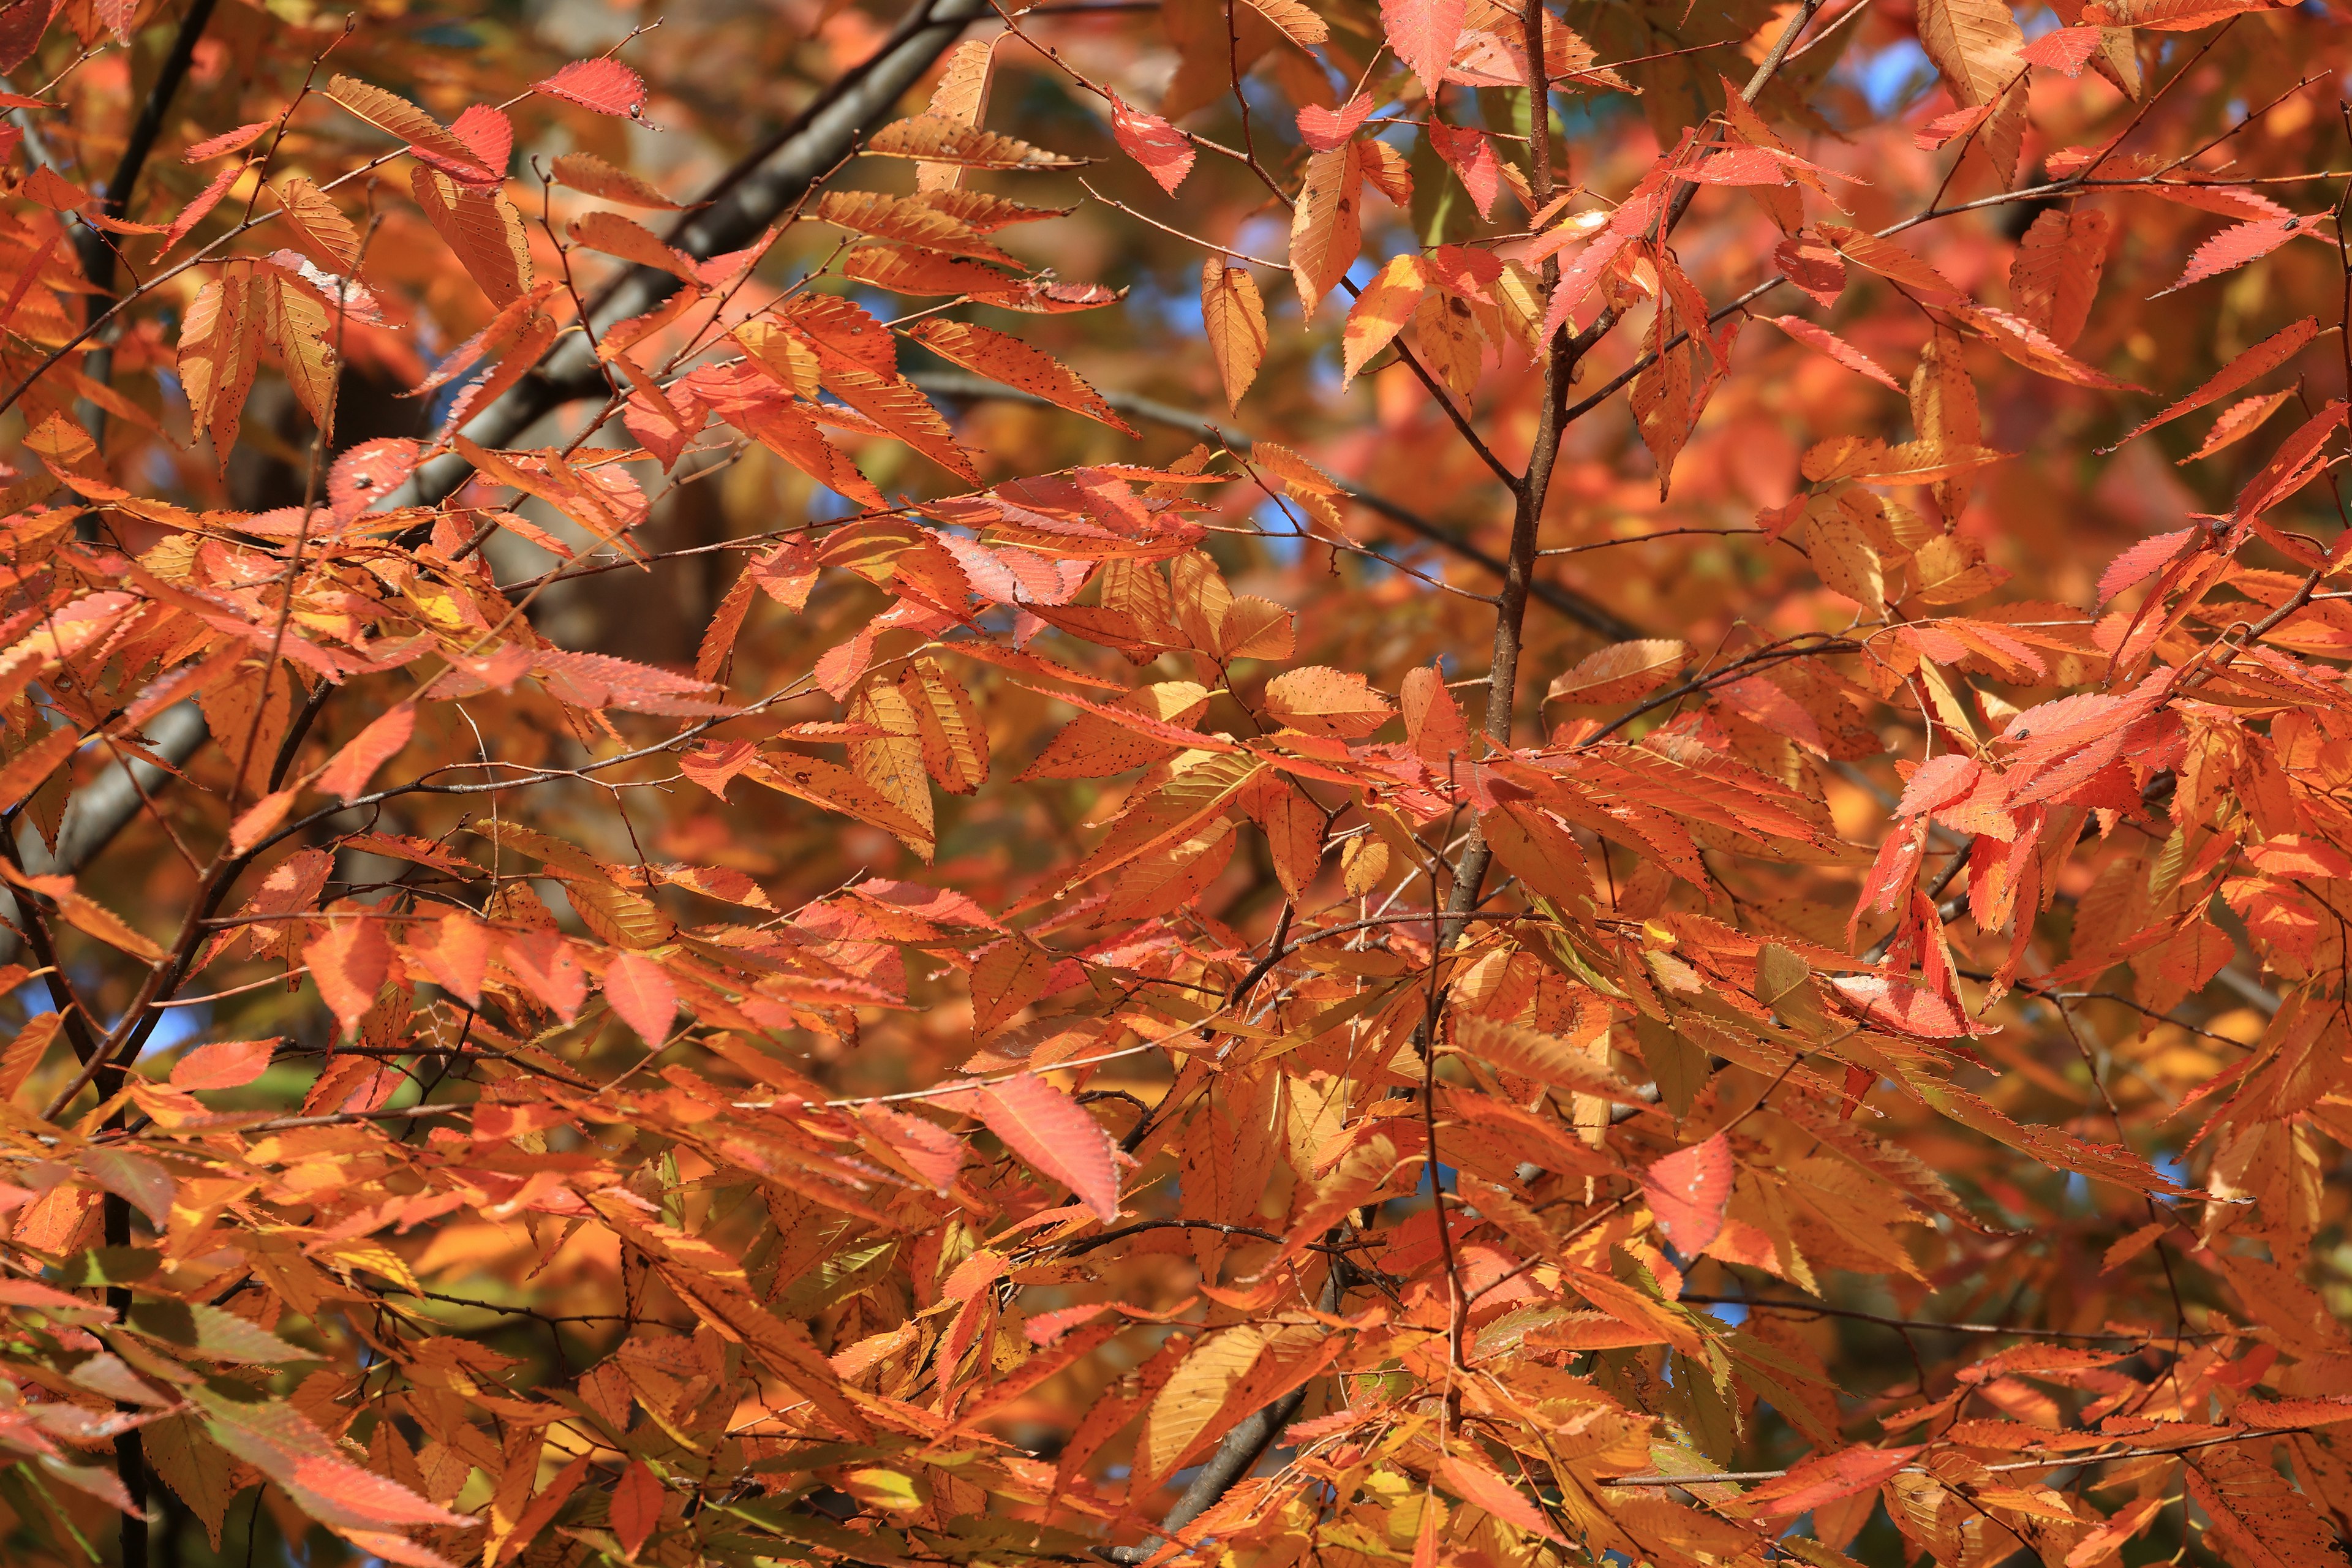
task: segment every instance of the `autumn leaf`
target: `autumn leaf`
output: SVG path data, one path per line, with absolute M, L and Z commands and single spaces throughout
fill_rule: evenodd
M 1349 311 L 1343 335 L 1343 382 L 1350 381 L 1403 330 L 1430 284 L 1428 263 L 1419 254 L 1408 253 L 1391 258 L 1357 297 Z
M 635 118 L 646 97 L 646 84 L 634 69 L 608 58 L 571 62 L 551 76 L 532 84 L 533 91 L 558 98 L 604 114 Z
M 1034 1075 L 1024 1073 L 984 1086 L 978 1091 L 977 1112 L 992 1132 L 1038 1172 L 1067 1188 L 1106 1225 L 1117 1220 L 1119 1211 L 1118 1180 L 1108 1137 L 1092 1117 L 1063 1092 Z
M 1826 354 L 1842 364 L 1899 393 L 1905 391 L 1904 385 L 1855 346 L 1816 324 L 1795 315 L 1765 318 L 1800 342 Z
M 657 1047 L 666 1041 L 677 1005 L 675 988 L 658 961 L 638 952 L 618 952 L 612 956 L 603 980 L 604 993 L 614 1012 L 648 1045 Z
M 1243 0 L 1301 49 L 1311 49 L 1328 40 L 1330 31 L 1323 19 L 1300 0 Z
M 2277 219 L 2260 219 L 2226 228 L 2204 243 L 2192 255 L 2185 270 L 2172 285 L 2150 297 L 2158 299 L 2243 266 L 2273 252 L 2293 238 L 2314 231 L 2319 220 L 2314 217 L 2290 216 Z
M 1912 1462 L 1924 1450 L 1914 1446 L 1887 1448 L 1852 1447 L 1834 1454 L 1814 1456 L 1799 1463 L 1785 1475 L 1749 1490 L 1740 1500 L 1742 1510 L 1785 1518 L 1806 1512 L 1855 1493 L 1874 1489 Z
M 408 744 L 415 730 L 416 711 L 415 705 L 403 702 L 373 721 L 341 750 L 313 782 L 318 790 L 350 802 L 363 793 L 372 775 Z
M 1370 734 L 1386 723 L 1395 710 L 1390 698 L 1372 689 L 1361 676 L 1328 668 L 1309 667 L 1277 676 L 1266 688 L 1266 708 L 1280 722 L 1310 734 L 1352 737 Z
M 1642 698 L 1670 681 L 1688 658 L 1689 648 L 1678 639 L 1645 639 L 1609 646 L 1588 655 L 1552 681 L 1546 692 L 1546 700 L 1601 704 L 1622 702 Z
M 1381 24 L 1396 56 L 1420 79 L 1426 95 L 1433 99 L 1453 57 L 1467 15 L 1466 0 L 1381 0 Z
M 1083 160 L 1066 158 L 1023 142 L 929 116 L 916 116 L 882 127 L 865 143 L 868 153 L 978 170 L 1074 168 Z
M 485 925 L 468 913 L 457 912 L 442 916 L 421 931 L 412 927 L 406 945 L 434 982 L 471 1006 L 478 1006 L 489 957 L 490 937 Z
M 169 1077 L 173 1087 L 191 1090 L 237 1088 L 251 1082 L 268 1068 L 278 1039 L 266 1039 L 211 1042 L 195 1047 L 173 1065 Z
M 631 1461 L 612 1493 L 610 1514 L 614 1533 L 625 1552 L 634 1558 L 656 1529 L 666 1493 L 661 1482 L 643 1461 Z
M 1114 97 L 1111 101 L 1113 132 L 1118 146 L 1145 169 L 1168 195 L 1174 195 L 1193 164 L 1196 154 L 1190 139 L 1165 120 L 1134 109 Z
M 476 187 L 495 184 L 503 172 L 482 168 L 474 148 L 408 100 L 385 89 L 338 74 L 331 78 L 324 90 L 327 96 L 356 116 L 407 142 L 410 150 L 423 163 L 463 184 Z
M 1353 264 L 1360 251 L 1362 164 L 1357 143 L 1351 140 L 1336 151 L 1313 153 L 1295 207 L 1290 237 L 1290 264 L 1296 287 L 1309 316 Z
M 635 207 L 673 211 L 680 205 L 656 186 L 593 154 L 583 152 L 558 155 L 550 166 L 555 182 L 591 196 Z
M 1137 434 L 1097 393 L 1066 364 L 1016 339 L 976 325 L 934 318 L 911 330 L 908 336 L 949 362 L 1029 393 L 1048 403 L 1079 412 L 1133 437 Z
M 1685 1255 L 1703 1251 L 1721 1229 L 1732 1188 L 1735 1165 L 1728 1142 L 1721 1133 L 1651 1163 L 1641 1174 L 1642 1190 L 1668 1241 Z
M 1568 1541 L 1543 1510 L 1484 1463 L 1457 1453 L 1449 1453 L 1439 1460 L 1438 1472 L 1444 1484 L 1469 1503 L 1519 1530 L 1566 1547 Z
M 353 908 L 331 920 L 324 931 L 303 947 L 302 955 L 315 984 L 347 1037 L 356 1030 L 360 1019 L 373 1003 L 388 972 L 392 957 L 390 945 L 373 911 Z
M 277 124 L 276 121 L 264 120 L 245 124 L 192 143 L 182 154 L 183 162 L 193 164 L 244 150 L 272 130 Z
M 1221 258 L 1213 255 L 1203 265 L 1202 289 L 1203 326 L 1230 408 L 1234 409 L 1255 378 L 1265 353 L 1268 340 L 1265 310 L 1256 283 L 1245 269 L 1229 265 Z
M 1338 109 L 1311 104 L 1301 107 L 1295 117 L 1301 137 L 1313 152 L 1332 152 L 1349 141 L 1377 105 L 1369 93 L 1360 93 Z

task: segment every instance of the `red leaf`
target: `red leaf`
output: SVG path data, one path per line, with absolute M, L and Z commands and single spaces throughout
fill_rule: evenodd
M 1114 136 L 1120 148 L 1145 169 L 1168 195 L 1174 195 L 1195 161 L 1196 153 L 1190 141 L 1167 120 L 1133 109 L 1116 97 L 1112 98 L 1112 122 Z
M 2159 570 L 2179 553 L 2182 545 L 2197 530 L 2192 528 L 2172 531 L 2141 541 L 2115 558 L 2107 566 L 2097 584 L 2097 601 L 2103 605 Z
M 1955 139 L 1968 134 L 1992 111 L 1990 105 L 1978 105 L 1959 109 L 1926 121 L 1914 135 L 1915 145 L 1925 152 L 1938 149 Z
M 195 1047 L 173 1067 L 168 1079 L 173 1087 L 187 1090 L 215 1089 L 240 1087 L 256 1079 L 268 1068 L 278 1037 L 266 1039 L 211 1042 Z
M 2241 492 L 2232 513 L 2242 525 L 2264 512 L 2311 480 L 2326 463 L 2322 451 L 2347 417 L 2347 405 L 2341 400 L 2332 401 L 2294 431 Z
M 2316 230 L 2320 217 L 2297 216 L 2281 219 L 2261 219 L 2233 226 L 2210 238 L 2195 251 L 2182 276 L 2171 286 L 2150 298 L 2160 298 L 2249 263 L 2273 251 L 2295 237 Z
M 1798 1464 L 1784 1476 L 1758 1487 L 1739 1500 L 1747 1510 L 1772 1517 L 1791 1517 L 1878 1486 L 1899 1472 L 1922 1450 L 1917 1446 L 1895 1448 L 1851 1448 L 1831 1456 L 1815 1456 Z
M 422 448 L 417 441 L 399 437 L 380 437 L 356 445 L 339 456 L 329 474 L 328 489 L 331 507 L 339 522 L 348 522 L 394 489 L 415 470 Z
M 983 1086 L 976 1094 L 976 1113 L 1007 1147 L 1038 1171 L 1066 1186 L 1106 1224 L 1118 1215 L 1118 1179 L 1108 1133 L 1075 1101 L 1042 1079 L 1024 1072 L 1008 1080 Z
M 470 1006 L 478 1006 L 488 958 L 488 928 L 468 913 L 450 913 L 431 925 L 432 941 L 421 941 L 416 928 L 411 928 L 406 946 L 433 981 Z
M 1312 105 L 1298 110 L 1296 121 L 1302 138 L 1313 152 L 1332 152 L 1354 135 L 1376 105 L 1369 93 L 1360 93 L 1337 110 Z
M 211 212 L 243 173 L 246 165 L 241 163 L 226 167 L 217 173 L 210 184 L 184 208 L 167 230 L 157 258 L 167 253 Z
M 1433 120 L 1426 127 L 1432 147 L 1462 181 L 1483 218 L 1490 216 L 1500 190 L 1500 166 L 1486 136 L 1476 129 L 1450 127 Z
M 313 782 L 322 793 L 337 795 L 347 803 L 362 795 L 373 773 L 408 744 L 415 727 L 416 711 L 413 702 L 403 702 L 374 720 L 337 753 Z
M 1901 1034 L 1927 1038 L 1958 1038 L 1972 1033 L 1969 1024 L 1941 994 L 1906 981 L 1892 981 L 1878 975 L 1841 976 L 1832 981 L 1834 988 L 1875 1026 Z
M 504 174 L 512 153 L 513 128 L 506 114 L 488 105 L 477 104 L 467 107 L 448 128 L 450 132 L 473 151 L 480 166 L 493 174 Z
M 613 955 L 604 979 L 604 994 L 614 1012 L 649 1046 L 657 1047 L 666 1040 L 677 1006 L 676 990 L 667 972 L 657 962 L 640 953 L 625 952 Z
M 1963 753 L 1948 752 L 1925 762 L 1908 781 L 1896 808 L 1897 814 L 1906 817 L 1935 810 L 1964 797 L 1974 787 L 1981 768 L 1975 759 Z
M 1397 57 L 1421 79 L 1425 94 L 1433 99 L 1460 39 L 1467 11 L 1467 0 L 1382 0 L 1381 10 L 1382 26 Z
M 505 965 L 527 989 L 554 1010 L 567 1026 L 573 1020 L 587 994 L 587 978 L 569 942 L 554 931 L 540 929 L 508 936 L 503 955 Z
M 610 1501 L 610 1522 L 625 1553 L 634 1558 L 650 1535 L 658 1521 L 666 1495 L 659 1479 L 643 1461 L 632 1461 L 613 1490 Z
M 943 1194 L 952 1186 L 968 1151 L 962 1139 L 926 1120 L 880 1104 L 869 1104 L 859 1110 L 860 1119 L 917 1174 L 929 1182 Z
M 1822 353 L 1842 364 L 1899 393 L 1906 392 L 1904 385 L 1851 342 L 1805 319 L 1791 315 L 1764 318 L 1792 337 Z
M 192 164 L 243 149 L 257 141 L 275 125 L 277 121 L 266 120 L 246 124 L 193 144 L 182 153 L 183 162 Z
M 1721 1229 L 1733 1184 L 1734 1163 L 1727 1138 L 1719 1132 L 1708 1140 L 1655 1162 L 1642 1173 L 1641 1180 L 1649 1205 L 1667 1240 L 1685 1256 L 1695 1256 L 1713 1241 Z
M 601 113 L 635 118 L 646 97 L 645 82 L 633 69 L 614 59 L 601 58 L 571 63 L 550 77 L 533 84 L 534 91 L 560 98 Z
M 1570 1543 L 1544 1514 L 1502 1476 L 1462 1456 L 1448 1454 L 1439 1460 L 1439 1472 L 1446 1485 L 1466 1502 L 1515 1527 L 1564 1546 Z
M 2028 63 L 2056 69 L 2071 79 L 2078 77 L 2092 55 L 2098 50 L 2104 32 L 2097 26 L 2079 26 L 2058 29 L 2035 40 L 2020 51 L 2020 58 Z
M 1835 305 L 1842 294 L 1847 276 L 1843 259 L 1833 247 L 1810 232 L 1782 239 L 1774 251 L 1773 260 L 1792 285 L 1810 296 L 1826 310 Z
M 2225 397 L 2288 361 L 2317 335 L 2315 318 L 2307 316 L 2243 351 L 2202 385 L 2139 426 L 2109 447 L 2100 449 L 2102 455 L 2113 452 L 2122 445 L 2162 425 Z
M 350 913 L 333 921 L 326 931 L 306 945 L 302 953 L 315 984 L 347 1036 L 356 1029 L 359 1020 L 373 1004 L 388 971 L 392 954 L 381 923 L 368 913 Z
M 1773 185 L 1792 184 L 1789 164 L 1769 149 L 1744 145 L 1715 153 L 1696 164 L 1676 171 L 1676 178 L 1692 183 L 1727 185 Z

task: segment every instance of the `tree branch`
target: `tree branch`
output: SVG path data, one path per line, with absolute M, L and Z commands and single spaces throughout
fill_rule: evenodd
M 875 55 L 826 87 L 802 113 L 721 176 L 668 236 L 668 244 L 698 261 L 747 246 L 850 153 L 877 117 L 887 114 L 975 18 L 992 13 L 986 0 L 919 0 Z M 653 310 L 683 286 L 672 273 L 640 265 L 602 293 L 589 307 L 586 332 L 566 333 L 546 359 L 464 426 L 465 437 L 491 449 L 509 445 L 541 417 L 567 403 L 606 394 L 608 387 L 593 345 L 606 327 Z M 457 490 L 473 472 L 464 459 L 450 453 L 423 467 L 404 485 L 385 496 L 376 510 L 435 505 Z
M 1499 577 L 1507 573 L 1507 563 L 1450 527 L 1425 517 L 1384 496 L 1341 479 L 1338 485 L 1348 497 L 1369 510 Z M 1137 395 L 1106 391 L 1097 393 L 1116 412 L 1181 430 L 1209 434 L 1239 456 L 1248 456 L 1254 439 L 1244 431 L 1170 404 Z M 1650 634 L 1574 589 L 1538 581 L 1530 586 L 1533 598 L 1610 641 L 1635 640 Z M 1056 406 L 1046 400 L 961 371 L 922 371 L 907 378 L 926 392 L 959 400 L 990 399 L 1045 407 Z

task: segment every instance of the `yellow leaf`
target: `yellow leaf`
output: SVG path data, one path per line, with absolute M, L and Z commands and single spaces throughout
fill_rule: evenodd
M 1262 297 L 1253 276 L 1242 268 L 1228 266 L 1223 258 L 1213 256 L 1202 266 L 1202 297 L 1204 328 L 1231 409 L 1234 408 L 1257 374 L 1267 346 L 1267 330 Z
M 1137 1447 L 1137 1489 L 1168 1475 L 1223 1407 L 1229 1393 L 1256 1360 L 1265 1342 L 1265 1331 L 1255 1325 L 1242 1324 L 1211 1335 L 1192 1350 L 1151 1401 Z
M 1330 31 L 1323 19 L 1297 0 L 1246 0 L 1247 4 L 1300 47 L 1308 49 L 1328 40 Z
M 1349 311 L 1343 335 L 1343 386 L 1390 343 L 1411 318 L 1430 281 L 1428 264 L 1421 255 L 1410 252 L 1392 258 L 1364 289 Z
M 310 181 L 297 175 L 288 180 L 277 194 L 284 217 L 297 233 L 323 260 L 331 260 L 340 270 L 349 270 L 359 256 L 360 237 L 340 207 Z

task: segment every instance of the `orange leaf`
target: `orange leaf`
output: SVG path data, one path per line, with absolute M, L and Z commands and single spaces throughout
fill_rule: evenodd
M 211 1042 L 196 1047 L 173 1065 L 168 1079 L 176 1088 L 191 1090 L 238 1088 L 256 1079 L 268 1068 L 278 1037 L 264 1039 Z
M 1734 1183 L 1735 1165 L 1727 1140 L 1719 1132 L 1706 1141 L 1654 1162 L 1640 1175 L 1644 1194 L 1670 1244 L 1685 1255 L 1696 1255 L 1720 1232 Z
M 623 952 L 613 954 L 604 974 L 604 988 L 609 1005 L 648 1046 L 659 1047 L 666 1039 L 677 1005 L 676 989 L 662 964 L 640 952 Z
M 1892 1448 L 1855 1447 L 1827 1456 L 1817 1455 L 1799 1463 L 1784 1476 L 1765 1483 L 1739 1499 L 1744 1510 L 1773 1517 L 1793 1516 L 1856 1493 L 1875 1488 L 1900 1472 L 1922 1449 L 1916 1446 Z
M 1481 1464 L 1458 1454 L 1446 1454 L 1439 1462 L 1439 1477 L 1462 1499 L 1504 1522 L 1564 1546 L 1569 1543 L 1545 1513 L 1501 1476 Z
M 1268 710 L 1285 725 L 1309 734 L 1354 738 L 1370 735 L 1388 721 L 1394 710 L 1387 696 L 1372 689 L 1362 676 L 1322 667 L 1309 667 L 1286 672 L 1268 683 L 1265 695 Z
M 1063 363 L 1018 339 L 973 324 L 933 317 L 910 330 L 907 335 L 950 363 L 1028 393 L 1050 404 L 1077 412 L 1131 436 L 1137 434 L 1092 387 Z
M 421 940 L 416 928 L 411 929 L 406 945 L 410 953 L 422 964 L 432 980 L 471 1007 L 478 1006 L 489 953 L 489 929 L 470 914 L 453 911 L 425 929 L 432 932 L 430 942 Z
M 325 766 L 313 783 L 322 793 L 337 795 L 348 804 L 365 792 L 368 781 L 378 769 L 408 744 L 415 728 L 416 711 L 414 702 L 403 702 L 375 719 L 349 742 Z
M 1025 1072 L 1006 1080 L 980 1089 L 976 1109 L 982 1121 L 1015 1153 L 1036 1170 L 1067 1187 L 1107 1225 L 1116 1220 L 1119 1212 L 1118 1175 L 1110 1136 L 1077 1102 L 1041 1079 Z
M 567 1026 L 573 1020 L 587 994 L 587 978 L 570 942 L 557 931 L 541 929 L 508 936 L 504 945 L 503 963 L 530 993 L 550 1006 Z
M 355 1031 L 360 1019 L 373 1005 L 389 970 L 392 954 L 382 923 L 368 911 L 345 913 L 331 919 L 327 930 L 303 948 L 303 958 L 320 992 L 347 1037 Z
M 644 1462 L 632 1460 L 614 1487 L 610 1500 L 610 1520 L 615 1535 L 626 1554 L 634 1559 L 657 1524 L 666 1495 L 660 1480 Z
M 1229 265 L 1223 258 L 1213 256 L 1203 264 L 1202 291 L 1203 326 L 1230 408 L 1235 408 L 1257 374 L 1267 346 L 1268 335 L 1263 299 L 1254 277 L 1244 268 Z

